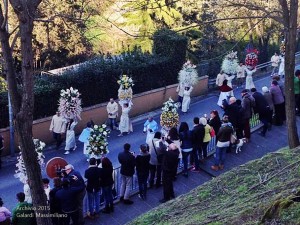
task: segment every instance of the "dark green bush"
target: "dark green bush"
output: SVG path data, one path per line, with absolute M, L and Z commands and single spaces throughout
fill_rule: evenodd
M 97 57 L 84 63 L 80 68 L 75 71 L 66 72 L 62 75 L 58 76 L 42 75 L 44 76 L 36 76 L 34 92 L 35 99 L 34 112 L 34 120 L 48 116 L 53 115 L 57 109 L 60 92 L 61 89 L 65 89 L 71 87 L 78 89 L 81 94 L 83 108 L 107 101 L 112 97 L 117 99 L 117 93 L 119 86 L 117 82 L 121 74 L 126 74 L 132 77 L 135 83 L 133 90 L 134 94 L 176 83 L 178 74 L 185 60 L 185 53 L 187 45 L 183 46 L 183 41 L 176 33 L 176 37 L 168 41 L 171 47 L 173 40 L 174 43 L 170 54 L 145 54 L 138 50 L 129 53 L 125 53 L 118 57 L 118 59 L 114 58 L 109 59 L 101 57 Z M 8 126 L 7 97 L 1 97 L 0 104 L 0 127 L 4 127 Z M 154 42 L 154 49 L 158 43 Z M 181 44 L 177 43 L 178 40 Z

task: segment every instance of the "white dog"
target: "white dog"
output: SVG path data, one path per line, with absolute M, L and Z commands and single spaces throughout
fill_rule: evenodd
M 236 154 L 238 154 L 238 152 L 241 152 L 241 149 L 244 144 L 245 142 L 246 144 L 246 138 L 240 138 L 242 139 L 238 139 L 235 144 L 236 144 Z

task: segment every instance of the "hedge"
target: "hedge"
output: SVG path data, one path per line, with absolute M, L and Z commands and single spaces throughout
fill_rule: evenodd
M 82 102 L 82 106 L 86 107 L 108 101 L 110 97 L 117 98 L 117 91 L 119 87 L 117 81 L 121 74 L 126 74 L 131 76 L 135 83 L 133 90 L 134 93 L 139 93 L 176 83 L 178 73 L 182 66 L 185 60 L 185 56 L 187 45 L 187 39 L 173 32 L 163 30 L 156 32 L 154 39 L 154 45 L 153 54 L 142 53 L 141 51 L 137 50 L 125 53 L 117 57 L 108 58 L 98 57 L 92 59 L 83 64 L 75 71 L 69 71 L 59 76 L 40 75 L 35 77 L 35 83 L 34 94 L 35 98 L 34 113 L 34 119 L 42 118 L 53 115 L 57 109 L 58 105 L 60 90 L 72 87 L 78 89 L 81 94 Z M 0 102 L 0 128 L 8 127 L 8 118 L 7 97 L 2 97 L 3 93 Z M 167 49 L 163 52 L 156 52 L 157 49 Z M 161 41 L 164 38 L 166 42 Z

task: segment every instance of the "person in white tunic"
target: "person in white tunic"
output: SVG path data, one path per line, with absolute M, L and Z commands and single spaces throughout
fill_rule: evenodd
M 108 104 L 107 105 L 107 109 L 108 117 L 110 121 L 110 127 L 112 131 L 114 128 L 117 129 L 117 124 L 116 119 L 118 115 L 118 105 L 114 100 L 113 98 L 110 98 L 110 100 Z
M 193 89 L 193 87 L 185 87 L 183 94 L 182 110 L 183 113 L 186 113 L 188 110 L 190 105 L 191 99 L 191 97 L 190 96 Z
M 178 102 L 180 103 L 180 107 L 181 107 L 183 99 L 184 86 L 183 83 L 179 83 L 177 87 L 176 91 L 178 94 Z
M 217 76 L 216 80 L 216 84 L 219 88 L 220 87 L 223 85 L 223 82 L 226 78 L 227 80 L 227 75 L 221 70 L 219 74 Z
M 32 204 L 32 197 L 30 188 L 29 184 L 29 180 L 27 180 L 23 187 L 23 191 L 25 195 L 25 201 L 28 203 Z
M 121 133 L 117 136 L 123 136 L 123 133 L 126 132 L 129 134 L 131 132 L 133 132 L 132 124 L 129 117 L 129 113 L 131 109 L 131 108 L 128 103 L 126 103 L 122 105 L 122 114 L 120 118 L 119 128 L 120 132 Z
M 89 140 L 88 140 L 90 136 L 90 134 L 92 130 L 92 126 L 91 122 L 88 122 L 87 125 L 88 126 L 84 129 L 83 130 L 78 139 L 79 141 L 84 143 L 83 151 L 83 155 L 84 153 L 88 158 L 89 156 L 89 152 L 87 148 L 89 145 Z
M 154 134 L 158 131 L 158 126 L 157 122 L 152 118 L 154 117 L 150 115 L 145 123 L 144 122 L 144 127 L 143 132 L 147 134 L 146 139 L 146 143 L 147 143 L 153 139 L 154 138 Z
M 271 64 L 273 68 L 272 73 L 272 75 L 276 73 L 277 73 L 280 61 L 279 55 L 278 55 L 276 51 L 273 56 L 271 58 Z
M 255 68 L 251 70 L 246 67 L 245 70 L 247 74 L 246 78 L 246 82 L 245 89 L 250 90 L 253 88 L 255 88 L 255 86 L 253 80 L 253 75 L 256 71 L 256 66 Z
M 245 65 L 244 67 L 243 63 L 240 63 L 238 67 L 237 68 L 237 85 L 240 86 L 244 84 L 245 74 Z
M 284 55 L 280 55 L 280 63 L 278 75 L 283 78 L 284 78 L 285 70 L 284 72 L 285 68 L 284 66 L 285 62 L 285 56 Z
M 73 148 L 73 151 L 77 148 L 76 143 L 75 137 L 75 133 L 74 129 L 78 122 L 71 119 L 67 124 L 66 140 L 65 153 L 64 153 L 65 155 L 70 154 L 70 149 Z
M 223 101 L 225 100 L 227 101 L 229 97 L 231 97 L 232 88 L 227 85 L 227 80 L 225 80 L 224 79 L 223 84 L 219 89 L 220 89 L 220 93 L 219 98 L 217 104 L 221 107 L 223 107 Z

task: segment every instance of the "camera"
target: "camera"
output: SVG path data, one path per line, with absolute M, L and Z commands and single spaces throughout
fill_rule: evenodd
M 58 168 L 56 171 L 57 176 L 60 178 L 66 177 L 67 174 L 65 172 L 62 168 Z

